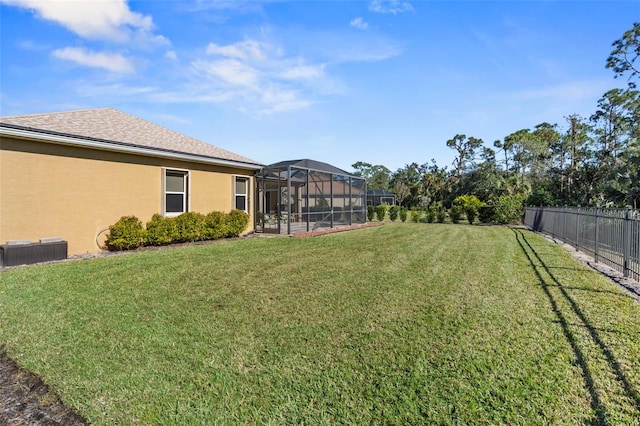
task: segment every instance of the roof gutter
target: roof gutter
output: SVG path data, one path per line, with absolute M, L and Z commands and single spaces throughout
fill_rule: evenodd
M 100 150 L 179 160 L 215 165 L 233 167 L 251 170 L 258 170 L 262 168 L 261 164 L 229 160 L 201 155 L 185 153 L 177 151 L 166 150 L 125 143 L 104 140 L 71 135 L 67 135 L 51 132 L 44 132 L 31 129 L 9 126 L 5 124 L 0 124 L 0 135 L 5 136 L 9 136 L 21 139 L 27 139 L 41 141 L 63 145 L 75 146 Z

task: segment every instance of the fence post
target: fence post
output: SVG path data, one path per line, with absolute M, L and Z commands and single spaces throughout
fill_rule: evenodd
M 576 227 L 575 250 L 579 252 L 579 233 L 580 213 L 580 205 L 577 206 L 576 215 Z
M 562 235 L 563 235 L 562 239 L 565 244 L 568 240 L 567 218 L 568 210 L 568 206 L 569 205 L 565 204 L 563 214 L 564 218 L 563 219 L 563 226 Z
M 598 263 L 599 257 L 599 249 L 598 251 L 599 243 L 599 219 L 600 209 L 599 205 L 596 209 L 595 218 L 595 240 L 594 255 L 594 259 L 595 263 Z
M 632 224 L 631 219 L 632 213 L 632 209 L 630 205 L 626 206 L 626 211 L 623 229 L 623 273 L 624 277 L 630 277 L 630 269 L 631 271 L 630 262 L 631 242 Z

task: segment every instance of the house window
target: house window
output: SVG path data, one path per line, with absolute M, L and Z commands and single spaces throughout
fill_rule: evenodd
M 235 201 L 234 208 L 243 211 L 248 212 L 248 197 L 249 179 L 245 177 L 235 177 L 234 181 L 234 185 Z
M 189 172 L 187 171 L 166 169 L 164 175 L 164 210 L 166 215 L 176 215 L 188 211 L 188 188 Z

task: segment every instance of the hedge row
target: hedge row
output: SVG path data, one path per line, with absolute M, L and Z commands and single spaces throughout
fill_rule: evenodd
M 249 222 L 249 216 L 246 212 L 239 210 L 233 210 L 229 213 L 215 211 L 205 215 L 200 213 L 188 212 L 175 217 L 164 217 L 155 213 L 145 228 L 141 222 L 136 216 L 125 216 L 109 227 L 109 233 L 106 239 L 106 246 L 110 251 L 135 249 L 142 246 L 159 246 L 177 243 L 191 242 L 217 239 L 225 237 L 237 237 L 246 229 Z

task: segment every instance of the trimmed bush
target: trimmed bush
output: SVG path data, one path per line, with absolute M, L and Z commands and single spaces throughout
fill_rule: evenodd
M 479 209 L 484 203 L 478 199 L 478 197 L 474 195 L 462 195 L 455 198 L 453 202 L 453 206 L 458 206 L 461 210 L 466 216 L 468 222 L 472 225 L 475 219 L 478 215 Z
M 458 224 L 462 216 L 463 210 L 462 206 L 457 205 L 453 205 L 449 211 L 449 216 L 453 224 Z
M 367 208 L 367 219 L 369 222 L 373 221 L 373 220 L 375 216 L 375 207 L 372 205 L 368 205 Z
M 134 216 L 123 216 L 113 225 L 109 226 L 109 233 L 106 239 L 106 244 L 109 250 L 128 250 L 137 248 L 143 245 L 145 237 L 145 230 L 140 220 Z
M 478 213 L 479 211 L 479 219 L 482 223 L 486 223 L 484 224 L 495 222 L 495 206 L 486 205 L 480 207 Z
M 205 216 L 199 213 L 193 212 L 187 212 L 180 215 L 175 218 L 176 225 L 179 235 L 178 242 L 191 242 L 203 240 L 205 235 Z
M 227 227 L 226 220 L 227 216 L 225 213 L 218 211 L 214 211 L 209 213 L 205 217 L 205 221 L 204 238 L 207 240 L 212 240 L 222 238 L 227 234 Z
M 386 205 L 382 204 L 381 204 L 375 207 L 375 209 L 376 217 L 378 221 L 383 221 L 385 217 L 387 209 Z
M 402 223 L 406 222 L 408 214 L 408 211 L 406 207 L 401 207 L 400 209 L 399 216 Z
M 180 235 L 175 218 L 171 217 L 164 217 L 159 214 L 154 214 L 151 219 L 146 225 L 145 245 L 150 246 L 158 246 L 170 244 L 176 242 L 180 239 Z
M 427 221 L 428 223 L 432 223 L 436 220 L 437 214 L 437 210 L 435 204 L 433 204 L 428 208 L 427 213 Z
M 411 221 L 415 223 L 418 223 L 422 212 L 417 209 L 416 207 L 412 207 L 411 210 Z
M 399 207 L 396 205 L 394 205 L 389 207 L 389 219 L 393 222 L 398 219 Z
M 238 237 L 244 232 L 248 225 L 249 221 L 249 215 L 245 212 L 241 210 L 235 210 L 231 211 L 227 216 L 225 222 L 225 226 L 226 230 L 225 235 L 227 237 Z
M 495 219 L 498 224 L 517 224 L 521 222 L 524 211 L 524 202 L 527 197 L 523 195 L 506 195 L 498 198 L 494 205 L 495 209 Z
M 468 222 L 469 224 L 473 224 L 475 220 L 478 215 L 478 211 L 477 207 L 473 206 L 467 206 L 464 211 Z
M 447 217 L 447 213 L 446 209 L 442 206 L 438 206 L 436 212 L 436 218 L 438 223 L 443 223 L 445 222 Z

